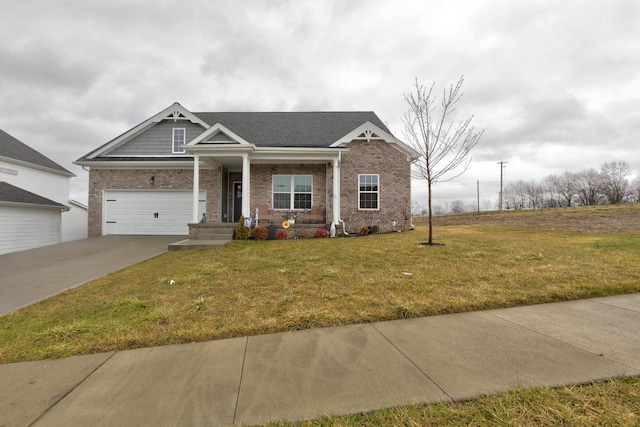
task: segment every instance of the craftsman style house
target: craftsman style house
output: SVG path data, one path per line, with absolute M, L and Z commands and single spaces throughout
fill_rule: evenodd
M 263 223 L 281 224 L 283 220 L 294 217 L 298 223 L 316 223 L 324 226 L 335 225 L 339 232 L 353 233 L 365 225 L 382 232 L 407 230 L 410 226 L 411 193 L 410 164 L 419 154 L 394 137 L 374 112 L 190 112 L 178 103 L 174 104 L 126 132 L 80 158 L 75 163 L 89 169 L 89 235 L 140 234 L 187 235 L 190 223 L 195 224 L 206 218 L 208 223 L 235 223 L 241 215 Z

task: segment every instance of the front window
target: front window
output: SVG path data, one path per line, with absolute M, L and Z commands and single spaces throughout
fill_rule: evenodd
M 379 175 L 375 174 L 363 174 L 358 176 L 359 182 L 359 210 L 379 210 Z
M 173 153 L 183 153 L 185 152 L 182 146 L 185 144 L 186 134 L 186 128 L 173 128 Z
M 272 180 L 273 186 L 273 209 L 285 209 L 289 210 L 294 209 L 299 210 L 310 209 L 312 205 L 312 176 L 308 175 L 274 175 Z

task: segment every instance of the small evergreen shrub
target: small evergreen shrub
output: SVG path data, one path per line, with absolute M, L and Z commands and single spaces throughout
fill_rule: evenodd
M 284 229 L 278 229 L 275 235 L 275 239 L 278 240 L 283 240 L 288 238 L 288 232 Z
M 245 218 L 244 215 L 241 215 L 237 225 L 235 229 L 235 239 L 240 240 L 247 240 L 250 236 L 251 230 L 248 228 L 244 226 L 244 222 Z
M 269 236 L 266 227 L 262 226 L 263 225 L 259 225 L 254 228 L 253 233 L 253 238 L 256 240 L 268 240 Z
M 316 230 L 315 234 L 315 238 L 327 238 L 330 236 L 325 228 L 320 228 Z

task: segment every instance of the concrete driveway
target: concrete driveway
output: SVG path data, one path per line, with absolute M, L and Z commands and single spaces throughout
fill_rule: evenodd
M 0 255 L 0 316 L 54 295 L 66 289 L 78 286 L 94 279 L 119 270 L 167 251 L 169 244 L 187 238 L 184 236 L 104 236 L 62 243 L 30 250 Z

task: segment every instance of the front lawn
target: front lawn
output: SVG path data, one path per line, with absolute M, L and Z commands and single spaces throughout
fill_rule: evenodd
M 516 306 L 634 292 L 640 291 L 640 234 L 597 233 L 519 228 L 510 223 L 508 228 L 494 224 L 447 225 L 436 228 L 436 240 L 445 246 L 425 247 L 426 228 L 419 226 L 415 231 L 353 238 L 270 241 L 235 241 L 223 248 L 188 252 L 169 252 L 0 318 L 0 363 L 63 357 L 73 355 L 295 330 L 374 321 Z
M 588 385 L 578 385 L 553 389 L 549 388 L 517 389 L 512 391 L 489 396 L 484 396 L 469 402 L 444 403 L 377 410 L 368 413 L 345 416 L 326 417 L 317 420 L 292 423 L 277 422 L 267 423 L 269 427 L 296 426 L 300 427 L 379 426 L 428 426 L 432 427 L 449 426 L 544 426 L 553 427 L 561 425 L 576 426 L 638 426 L 640 422 L 640 378 L 624 378 Z

